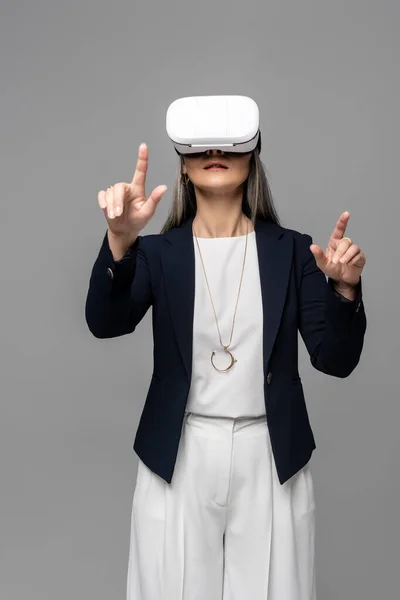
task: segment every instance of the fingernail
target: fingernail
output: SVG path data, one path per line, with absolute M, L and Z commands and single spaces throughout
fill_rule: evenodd
M 120 206 L 117 206 L 115 210 L 115 213 L 118 217 L 121 213 L 121 209 Z
M 114 218 L 114 212 L 111 208 L 109 212 L 109 217 L 112 218 Z
M 335 265 L 338 261 L 338 257 L 336 256 L 334 256 L 332 260 L 332 261 Z

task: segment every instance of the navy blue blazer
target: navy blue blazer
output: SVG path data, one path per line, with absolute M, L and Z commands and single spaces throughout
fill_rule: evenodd
M 318 267 L 310 248 L 312 237 L 265 220 L 257 219 L 255 226 L 263 305 L 263 366 L 265 409 L 278 480 L 282 484 L 306 464 L 316 446 L 306 406 L 301 378 L 298 372 L 298 330 L 304 342 L 314 368 L 328 375 L 343 378 L 349 376 L 358 364 L 363 347 L 366 322 L 361 279 L 357 287 L 355 301 L 349 301 L 335 291 L 332 282 Z M 168 483 L 172 480 L 191 380 L 195 277 L 195 260 L 191 218 L 182 225 L 164 233 L 140 236 L 120 261 L 114 261 L 106 234 L 92 269 L 85 307 L 86 323 L 95 338 L 112 338 L 133 332 L 150 307 L 152 311 L 154 350 L 153 372 L 133 446 L 134 451 L 149 468 Z

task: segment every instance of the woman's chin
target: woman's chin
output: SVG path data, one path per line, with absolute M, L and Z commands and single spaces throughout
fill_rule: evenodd
M 228 181 L 224 181 L 222 177 L 211 177 L 206 181 L 193 182 L 195 188 L 202 192 L 207 193 L 213 193 L 217 192 L 222 194 L 235 192 L 240 186 L 242 182 Z

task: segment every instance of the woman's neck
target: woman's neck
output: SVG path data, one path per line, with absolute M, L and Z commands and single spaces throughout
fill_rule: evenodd
M 205 238 L 234 237 L 244 235 L 254 230 L 252 222 L 243 212 L 228 214 L 225 211 L 215 214 L 215 211 L 209 213 L 197 210 L 196 216 L 193 221 L 193 228 L 197 237 Z

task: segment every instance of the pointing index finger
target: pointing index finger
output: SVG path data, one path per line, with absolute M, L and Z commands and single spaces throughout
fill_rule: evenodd
M 331 240 L 334 240 L 337 244 L 344 236 L 348 222 L 350 217 L 350 213 L 348 211 L 344 211 L 346 212 L 342 213 L 338 220 L 334 229 L 331 236 Z
M 142 191 L 141 195 L 145 196 L 145 187 L 146 177 L 148 165 L 148 149 L 146 143 L 141 143 L 139 147 L 138 153 L 138 157 L 135 172 L 132 181 L 132 185 Z

